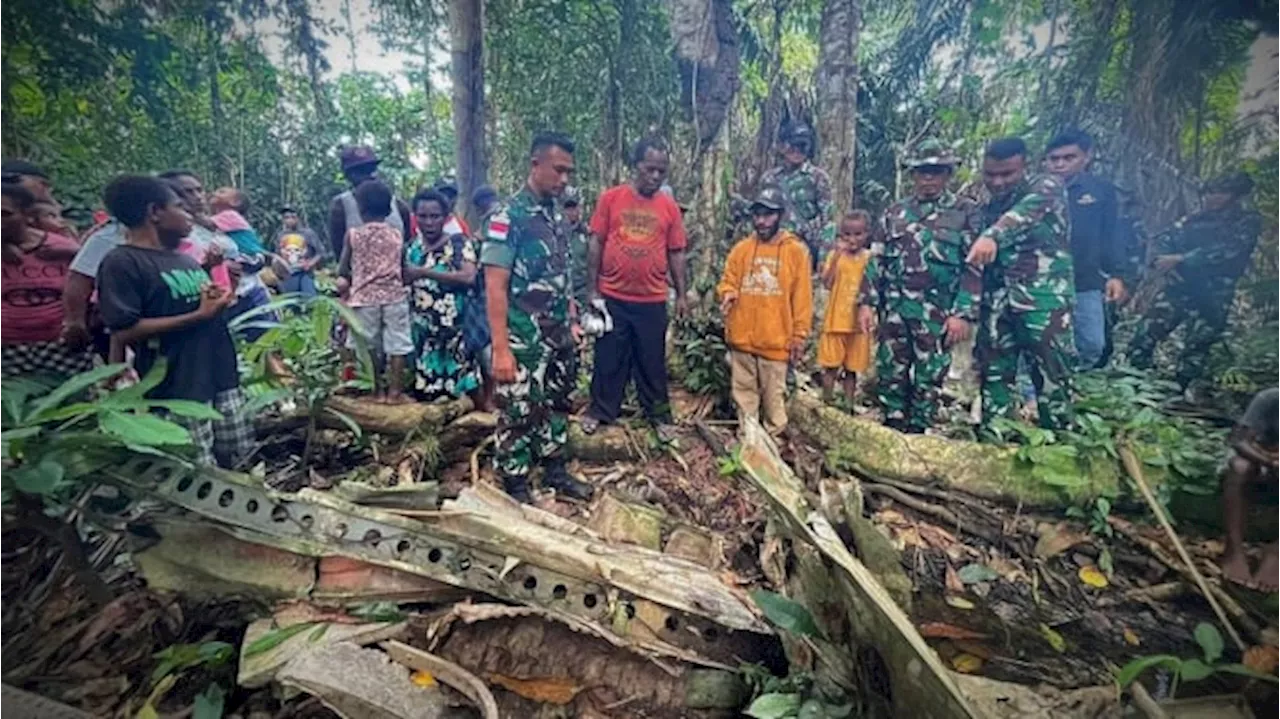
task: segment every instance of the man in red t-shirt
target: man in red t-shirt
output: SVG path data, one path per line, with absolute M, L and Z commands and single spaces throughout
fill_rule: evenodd
M 687 239 L 679 208 L 671 195 L 660 191 L 667 174 L 669 163 L 667 148 L 655 139 L 643 139 L 635 146 L 632 157 L 633 176 L 631 182 L 611 188 L 600 196 L 589 228 L 591 232 L 587 261 L 587 293 L 591 303 L 603 301 L 612 319 L 613 329 L 596 340 L 590 406 L 581 426 L 589 434 L 602 422 L 608 423 L 617 420 L 628 380 L 633 377 L 644 413 L 666 438 L 671 420 L 666 372 L 665 339 L 667 324 L 668 275 L 674 284 L 676 313 L 682 316 L 687 311 L 685 250 Z

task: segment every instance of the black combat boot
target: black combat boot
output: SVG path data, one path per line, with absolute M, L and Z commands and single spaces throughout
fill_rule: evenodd
M 520 503 L 527 504 L 532 504 L 532 498 L 529 487 L 529 481 L 527 476 L 502 476 L 502 482 L 504 489 L 508 495 Z
M 565 461 L 561 459 L 553 459 L 548 462 L 542 482 L 543 486 L 555 489 L 558 493 L 567 497 L 584 501 L 590 500 L 594 493 L 594 487 L 576 479 L 568 472 Z

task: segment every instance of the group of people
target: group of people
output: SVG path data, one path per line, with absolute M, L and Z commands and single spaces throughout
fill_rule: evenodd
M 197 174 L 183 170 L 116 178 L 103 193 L 108 218 L 78 242 L 58 214 L 47 174 L 29 162 L 4 162 L 4 373 L 67 373 L 92 366 L 92 349 L 113 362 L 130 356 L 139 374 L 164 358 L 168 375 L 150 396 L 213 403 L 227 419 L 193 424 L 193 434 L 205 455 L 231 465 L 248 447 L 229 319 L 268 302 L 267 279 L 278 291 L 313 295 L 317 267 L 336 258 L 339 294 L 359 319 L 347 338 L 352 349 L 359 334 L 384 358 L 374 391 L 381 402 L 472 396 L 481 407 L 496 399 L 499 412 L 494 465 L 510 495 L 527 501 L 532 468 L 544 465 L 543 483 L 573 497 L 589 497 L 592 488 L 569 475 L 564 456 L 568 415 L 586 338 L 594 338 L 589 405 L 581 422 L 584 433 L 618 420 L 627 384 L 633 381 L 644 416 L 666 437 L 672 422 L 665 355 L 669 303 L 678 316 L 688 312 L 685 226 L 667 179 L 670 152 L 658 139 L 641 139 L 630 155 L 631 179 L 600 194 L 587 220 L 580 191 L 572 186 L 575 144 L 565 135 L 543 132 L 531 142 L 527 181 L 504 201 L 492 187 L 477 188 L 470 199 L 481 220 L 475 232 L 453 211 L 459 190 L 447 180 L 419 192 L 406 204 L 378 176 L 379 159 L 371 147 L 345 147 L 340 162 L 350 187 L 330 202 L 327 247 L 293 207 L 281 208 L 282 230 L 265 244 L 245 219 L 247 200 L 233 187 L 206 194 Z M 1048 144 L 1043 175 L 1031 176 L 1028 147 L 1018 137 L 992 141 L 984 151 L 980 184 L 959 193 L 951 185 L 958 160 L 944 144 L 932 137 L 918 143 L 908 161 L 910 190 L 877 220 L 861 209 L 833 218 L 830 181 L 812 162 L 812 131 L 798 126 L 783 137 L 780 165 L 768 173 L 749 207 L 753 231 L 730 250 L 716 289 L 724 318 L 734 401 L 741 417 L 759 418 L 772 433 L 785 430 L 787 377 L 803 360 L 814 323 L 815 275 L 826 292 L 816 358 L 829 397 L 839 381 L 850 398 L 858 392 L 858 376 L 876 365 L 876 400 L 888 425 L 905 432 L 922 433 L 934 426 L 954 347 L 976 333 L 984 434 L 1016 408 L 1018 368 L 1026 366 L 1034 381 L 1041 426 L 1062 429 L 1072 421 L 1072 374 L 1101 362 L 1107 345 L 1107 303 L 1121 303 L 1134 279 L 1114 185 L 1088 172 L 1093 141 L 1081 131 L 1064 132 Z M 1153 269 L 1167 280 L 1129 353 L 1139 364 L 1180 321 L 1193 322 L 1179 378 L 1189 383 L 1200 369 L 1197 360 L 1220 335 L 1235 286 L 1259 233 L 1258 216 L 1241 205 L 1252 188 L 1246 175 L 1233 175 L 1207 185 L 1204 208 L 1159 237 Z

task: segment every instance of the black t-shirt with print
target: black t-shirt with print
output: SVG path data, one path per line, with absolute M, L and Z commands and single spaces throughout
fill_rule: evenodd
M 128 329 L 141 320 L 187 314 L 198 309 L 202 287 L 212 280 L 194 259 L 178 252 L 123 245 L 112 250 L 103 261 L 97 276 L 100 311 L 108 328 L 114 331 Z M 220 315 L 210 320 L 194 323 L 172 332 L 153 336 L 135 345 L 134 366 L 140 376 L 145 376 L 160 355 L 168 360 L 168 370 L 165 379 L 147 395 L 151 398 L 212 401 L 217 393 L 238 386 L 237 360 L 233 343 L 224 318 Z

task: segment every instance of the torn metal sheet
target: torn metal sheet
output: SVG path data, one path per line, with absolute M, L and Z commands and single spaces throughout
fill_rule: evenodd
M 567 532 L 524 518 L 529 509 L 471 511 L 459 506 L 409 519 L 307 489 L 291 496 L 272 492 L 252 478 L 207 467 L 189 468 L 153 457 L 140 457 L 108 472 L 110 479 L 228 526 L 240 538 L 314 556 L 339 555 L 398 569 L 519 603 L 539 606 L 600 624 L 625 637 L 670 645 L 727 665 L 749 659 L 760 635 L 772 634 L 744 597 L 722 583 L 715 574 L 693 563 L 639 547 L 611 545 L 585 531 Z M 487 506 L 496 502 L 474 496 L 466 500 Z M 510 557 L 520 561 L 510 569 Z
M 861 644 L 877 649 L 888 666 L 894 705 L 898 714 L 926 719 L 974 719 L 978 716 L 938 658 L 872 573 L 850 553 L 825 517 L 811 507 L 804 496 L 804 486 L 780 456 L 772 439 L 758 422 L 749 420 L 741 424 L 741 462 L 750 480 L 770 498 L 793 538 L 808 543 L 824 555 L 838 571 L 835 585 L 843 589 L 850 616 L 850 628 Z

